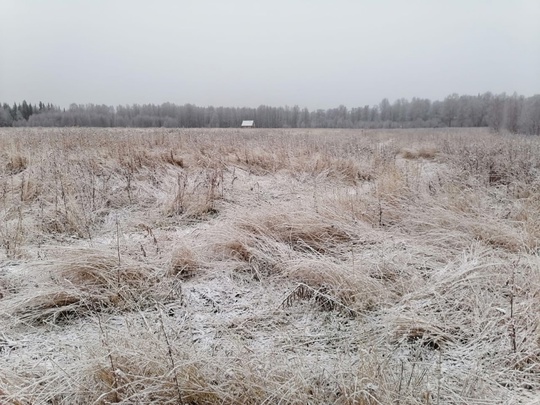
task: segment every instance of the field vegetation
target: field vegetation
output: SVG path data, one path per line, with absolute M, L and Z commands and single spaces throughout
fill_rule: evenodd
M 0 400 L 1 404 L 105 404 L 109 403 L 212 404 L 539 404 L 540 386 L 540 139 L 491 133 L 486 129 L 321 130 L 311 129 L 184 129 L 0 128 Z

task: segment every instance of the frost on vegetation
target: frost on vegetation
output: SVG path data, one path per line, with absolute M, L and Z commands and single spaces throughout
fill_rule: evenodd
M 540 395 L 540 279 L 539 274 L 540 144 L 536 138 L 496 135 L 483 130 L 383 130 L 358 132 L 347 130 L 221 130 L 51 129 L 0 129 L 0 404 L 151 403 L 213 404 L 218 403 L 452 404 L 532 404 Z

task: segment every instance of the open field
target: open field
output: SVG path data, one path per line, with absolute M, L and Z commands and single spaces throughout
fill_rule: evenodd
M 492 134 L 485 130 L 280 130 L 56 129 L 22 128 L 0 130 L 0 404 L 172 403 L 197 404 L 540 404 L 540 139 Z

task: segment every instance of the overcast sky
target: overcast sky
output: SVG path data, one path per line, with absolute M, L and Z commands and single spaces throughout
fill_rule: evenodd
M 32 103 L 43 101 L 66 107 L 71 103 L 118 104 L 173 102 L 220 106 L 298 105 L 312 109 L 334 107 L 342 104 L 353 107 L 379 103 L 382 98 L 416 97 L 441 99 L 452 93 L 466 94 L 514 92 L 528 96 L 540 93 L 540 0 L 264 0 L 0 0 L 0 101 L 11 103 L 26 100 Z

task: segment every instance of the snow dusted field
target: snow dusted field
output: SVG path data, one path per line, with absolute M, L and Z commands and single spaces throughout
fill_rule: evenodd
M 365 130 L 57 129 L 24 128 L 0 130 L 0 404 L 148 403 L 224 404 L 540 404 L 540 141 L 536 138 L 494 134 L 482 129 Z

